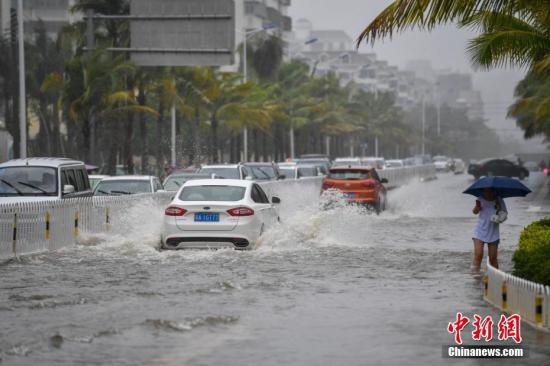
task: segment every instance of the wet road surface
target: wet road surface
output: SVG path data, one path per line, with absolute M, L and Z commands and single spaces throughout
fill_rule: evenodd
M 116 235 L 84 238 L 78 246 L 0 264 L 0 365 L 14 365 L 360 365 L 373 364 L 396 365 L 439 365 L 445 363 L 461 365 L 500 364 L 550 365 L 550 335 L 523 326 L 524 344 L 529 347 L 530 357 L 522 360 L 457 360 L 441 359 L 441 346 L 453 342 L 445 327 L 458 312 L 498 316 L 498 312 L 483 302 L 480 278 L 470 273 L 473 198 L 459 193 L 471 182 L 470 177 L 442 174 L 437 181 L 413 184 L 390 192 L 390 210 L 379 216 L 365 214 L 354 208 L 338 207 L 325 211 L 319 210 L 315 192 L 287 192 L 283 194 L 282 225 L 268 232 L 258 250 L 246 252 L 228 250 L 161 252 L 157 249 L 162 208 L 138 207 L 129 213 L 128 223 L 132 228 Z M 548 214 L 550 208 L 537 192 L 529 199 L 508 199 L 509 219 L 501 228 L 500 260 L 502 269 L 511 269 L 511 258 L 521 230 L 526 224 Z M 533 175 L 527 183 L 537 189 L 543 177 Z

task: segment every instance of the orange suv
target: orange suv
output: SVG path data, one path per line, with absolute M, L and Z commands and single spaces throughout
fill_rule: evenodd
M 342 192 L 349 203 L 365 205 L 367 208 L 375 210 L 377 213 L 386 209 L 386 189 L 383 184 L 389 182 L 385 179 L 380 179 L 375 169 L 364 167 L 353 167 L 337 167 L 329 169 L 329 174 L 324 178 L 322 186 L 323 191 L 330 189 L 336 189 Z

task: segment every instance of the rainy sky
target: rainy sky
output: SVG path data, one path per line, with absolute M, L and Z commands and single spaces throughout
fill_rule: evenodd
M 474 73 L 474 87 L 482 92 L 487 123 L 491 127 L 497 129 L 500 135 L 506 138 L 513 138 L 521 141 L 522 132 L 516 128 L 514 120 L 505 120 L 506 110 L 513 100 L 513 92 L 515 84 L 523 77 L 525 71 L 516 69 L 501 69 L 488 72 L 480 70 L 474 71 L 466 51 L 468 40 L 477 34 L 471 29 L 459 29 L 453 25 L 436 28 L 433 32 L 419 31 L 409 31 L 395 36 L 393 40 L 386 39 L 377 43 L 373 46 L 363 44 L 359 50 L 363 52 L 375 52 L 380 59 L 388 60 L 392 64 L 402 67 L 410 60 L 421 59 L 430 59 L 434 68 Z M 308 18 L 313 24 L 314 29 L 343 30 L 351 37 L 355 39 L 366 25 L 382 10 L 392 1 L 389 0 L 293 0 L 289 12 L 294 21 L 300 18 Z M 540 142 L 530 141 L 526 145 L 538 145 Z

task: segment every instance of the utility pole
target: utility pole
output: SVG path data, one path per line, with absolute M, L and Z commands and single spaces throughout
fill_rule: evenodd
M 172 99 L 171 114 L 171 166 L 175 168 L 176 166 L 176 95 L 174 95 Z M 176 83 L 174 78 L 174 93 L 177 93 Z
M 438 99 L 437 108 L 437 133 L 438 137 L 440 136 L 441 132 L 441 122 L 440 103 Z
M 24 31 L 23 26 L 24 22 L 23 17 L 23 0 L 18 0 L 17 9 L 18 33 L 19 79 L 19 118 L 20 140 L 20 158 L 27 158 L 27 150 L 26 105 L 25 75 L 24 37 Z
M 244 83 L 248 83 L 247 64 L 247 39 L 248 35 L 245 31 L 243 45 L 243 74 Z M 246 126 L 245 126 L 243 130 L 243 162 L 247 162 L 248 158 L 248 130 Z
M 425 97 L 423 94 L 422 99 L 422 142 L 421 149 L 422 155 L 425 155 L 425 130 L 426 118 L 425 101 Z

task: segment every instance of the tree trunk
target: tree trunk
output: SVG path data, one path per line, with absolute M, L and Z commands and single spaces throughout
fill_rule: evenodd
M 267 133 L 263 131 L 261 132 L 262 138 L 262 161 L 264 162 L 269 160 L 268 153 L 267 134 Z
M 234 163 L 236 161 L 235 156 L 236 156 L 235 151 L 235 138 L 233 134 L 231 132 L 230 138 L 229 157 L 229 161 L 230 163 Z
M 196 167 L 200 166 L 201 162 L 201 152 L 200 129 L 200 112 L 198 106 L 195 107 L 194 126 L 193 137 L 194 155 L 193 163 Z
M 212 143 L 211 150 L 211 161 L 214 163 L 218 163 L 218 149 L 219 151 L 218 142 L 218 121 L 216 117 L 216 113 L 215 111 L 212 115 L 211 126 L 211 140 L 212 138 L 211 145 Z
M 128 174 L 134 174 L 133 151 L 133 147 L 132 140 L 133 136 L 134 114 L 133 112 L 127 112 L 127 118 L 125 122 L 125 135 L 123 148 L 125 164 L 127 169 Z
M 253 130 L 252 131 L 252 139 L 253 141 L 252 148 L 254 156 L 254 161 L 259 161 L 258 156 L 259 156 L 258 141 L 258 131 L 259 130 L 255 129 Z
M 163 140 L 164 118 L 164 104 L 163 100 L 164 96 L 162 91 L 159 96 L 159 105 L 158 107 L 159 115 L 157 119 L 156 134 L 156 142 L 157 146 L 156 159 L 156 174 L 159 176 L 163 174 L 164 161 L 163 152 L 163 146 L 164 142 Z

